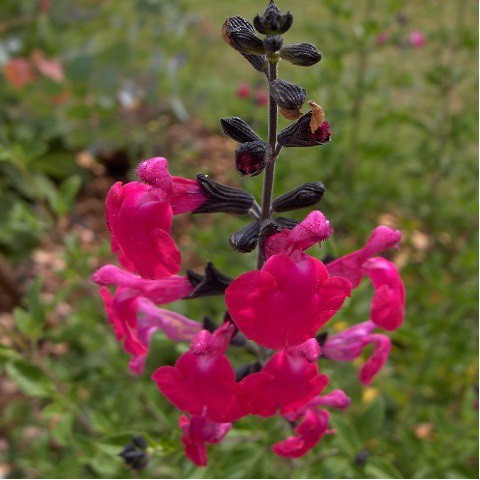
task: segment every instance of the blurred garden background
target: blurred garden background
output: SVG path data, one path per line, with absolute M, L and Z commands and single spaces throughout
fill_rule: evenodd
M 266 135 L 266 79 L 223 42 L 220 32 L 225 17 L 240 15 L 250 20 L 265 8 L 267 1 L 175 0 L 2 0 L 0 8 L 0 474 L 8 478 L 135 477 L 172 478 L 478 478 L 478 2 L 471 0 L 278 0 L 280 9 L 294 13 L 294 25 L 284 40 L 312 42 L 323 53 L 323 60 L 310 70 L 280 63 L 280 77 L 303 86 L 311 99 L 322 105 L 332 126 L 332 142 L 316 149 L 284 149 L 279 160 L 275 190 L 278 194 L 309 180 L 322 180 L 327 190 L 320 207 L 337 231 L 321 252 L 340 255 L 362 246 L 374 227 L 383 223 L 403 230 L 402 250 L 388 254 L 400 269 L 407 288 L 407 314 L 404 326 L 392 335 L 394 346 L 387 366 L 368 389 L 360 387 L 355 366 L 335 364 L 332 387 L 345 389 L 352 399 L 351 409 L 332 416 L 336 431 L 302 459 L 289 462 L 272 454 L 269 446 L 285 436 L 283 424 L 275 419 L 246 418 L 238 422 L 227 438 L 209 451 L 209 467 L 197 469 L 184 456 L 177 427 L 178 413 L 159 393 L 149 376 L 158 365 L 172 363 L 185 348 L 156 335 L 144 376 L 138 378 L 127 371 L 128 358 L 113 336 L 91 275 L 100 265 L 114 262 L 103 217 L 103 201 L 112 182 L 130 179 L 139 160 L 159 155 L 169 158 L 172 174 L 190 177 L 201 171 L 224 183 L 245 188 L 260 197 L 262 178 L 240 178 L 232 166 L 235 143 L 220 133 L 220 117 L 241 116 Z M 227 236 L 243 225 L 243 220 L 225 215 L 185 216 L 177 217 L 173 232 L 183 254 L 184 268 L 201 269 L 207 259 L 233 277 L 254 266 L 254 255 L 233 253 Z M 118 454 L 134 435 L 145 435 L 154 453 L 143 472 L 129 471 Z M 329 331 L 366 320 L 370 308 L 366 284 L 328 326 Z M 221 297 L 173 304 L 175 310 L 199 321 L 206 313 L 219 321 L 224 310 Z M 325 362 L 324 373 L 333 369 Z

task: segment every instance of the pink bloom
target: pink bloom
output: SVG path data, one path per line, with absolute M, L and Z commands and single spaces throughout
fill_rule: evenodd
M 165 304 L 187 297 L 193 290 L 193 286 L 187 277 L 172 275 L 171 277 L 154 280 L 145 279 L 139 276 L 112 265 L 107 265 L 102 267 L 93 274 L 92 278 L 95 283 L 102 285 L 111 285 L 136 290 L 138 294 L 149 299 L 155 303 L 160 304 Z
M 345 277 L 351 282 L 354 288 L 358 286 L 363 276 L 369 276 L 376 291 L 372 304 L 371 320 L 378 326 L 389 331 L 395 330 L 402 324 L 405 311 L 405 288 L 396 268 L 392 263 L 380 257 L 370 258 L 379 252 L 388 248 L 396 247 L 401 238 L 401 233 L 388 227 L 380 226 L 375 229 L 364 247 L 352 253 L 342 257 L 326 265 L 327 270 L 330 275 Z
M 32 52 L 32 58 L 33 62 L 40 73 L 45 76 L 50 78 L 56 82 L 61 83 L 64 79 L 64 72 L 63 67 L 59 59 L 55 58 L 46 58 L 42 50 L 37 49 Z
M 251 93 L 251 89 L 250 85 L 244 82 L 243 82 L 238 85 L 236 92 L 236 96 L 239 98 L 245 99 L 250 97 Z
M 106 201 L 106 220 L 112 239 L 112 251 L 118 253 L 120 263 L 125 268 L 146 278 L 153 279 L 167 277 L 180 271 L 181 255 L 174 241 L 170 236 L 173 214 L 194 210 L 206 201 L 197 182 L 179 177 L 172 177 L 168 172 L 166 159 L 160 158 L 153 158 L 142 163 L 139 167 L 137 173 L 146 183 L 132 182 L 123 185 L 119 182 L 113 185 L 108 194 Z
M 377 374 L 387 361 L 391 347 L 391 340 L 385 335 L 371 333 L 377 327 L 373 322 L 367 321 L 345 330 L 337 334 L 327 338 L 326 342 L 322 347 L 322 351 L 325 357 L 338 361 L 351 361 L 360 356 L 362 351 L 367 345 L 372 344 L 374 348 L 373 353 L 361 368 L 359 376 L 361 382 L 366 385 L 370 384 L 374 376 Z
M 386 32 L 382 32 L 377 36 L 376 41 L 376 45 L 379 46 L 383 45 L 388 42 L 389 38 L 390 40 L 390 35 Z
M 329 276 L 326 268 L 320 261 L 304 253 L 303 249 L 329 236 L 332 230 L 325 218 L 320 212 L 312 212 L 306 220 L 290 231 L 285 230 L 265 241 L 265 251 L 268 258 L 262 269 L 245 273 L 236 278 L 226 290 L 225 300 L 231 316 L 238 328 L 250 339 L 267 348 L 280 349 L 285 347 L 299 345 L 315 336 L 316 332 L 339 310 L 351 289 L 350 282 L 343 278 Z
M 275 454 L 283 457 L 294 458 L 298 458 L 304 455 L 316 445 L 325 434 L 332 433 L 328 429 L 330 415 L 328 411 L 324 410 L 308 410 L 305 415 L 304 419 L 295 429 L 297 436 L 293 436 L 275 444 L 272 448 Z
M 205 330 L 198 333 L 191 342 L 190 351 L 180 356 L 174 367 L 170 366 L 162 366 L 154 372 L 152 379 L 156 382 L 159 389 L 177 408 L 193 415 L 203 415 L 211 421 L 221 423 L 234 421 L 248 413 L 238 400 L 235 373 L 225 353 L 234 329 L 232 323 L 226 323 L 212 334 Z
M 422 32 L 418 31 L 414 31 L 410 33 L 409 37 L 409 41 L 410 45 L 416 48 L 423 47 L 426 43 L 426 38 L 424 34 Z
M 318 345 L 315 339 L 311 339 L 301 346 L 280 351 L 271 358 L 260 372 L 249 375 L 242 380 L 239 385 L 239 390 L 243 400 L 248 406 L 251 413 L 266 417 L 271 416 L 280 411 L 281 415 L 296 410 L 320 393 L 328 383 L 329 379 L 326 375 L 319 374 L 316 360 L 319 354 Z
M 255 97 L 255 102 L 257 106 L 264 106 L 268 104 L 268 93 L 264 90 L 258 90 Z
M 174 312 L 158 308 L 145 298 L 140 298 L 137 291 L 129 288 L 119 287 L 113 297 L 106 287 L 102 287 L 99 292 L 103 300 L 109 321 L 112 325 L 118 340 L 122 342 L 125 352 L 131 355 L 130 368 L 133 372 L 139 375 L 142 373 L 147 355 L 151 337 L 157 330 L 162 330 L 171 339 L 177 341 L 189 341 L 201 328 L 200 324 Z
M 182 442 L 185 448 L 185 452 L 189 459 L 198 466 L 207 466 L 207 455 L 205 443 L 217 443 L 222 440 L 232 427 L 232 423 L 213 423 L 204 416 L 192 415 L 190 418 L 183 414 L 179 419 L 179 425 L 183 431 Z

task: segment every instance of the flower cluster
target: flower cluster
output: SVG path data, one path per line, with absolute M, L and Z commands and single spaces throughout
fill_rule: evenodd
M 330 127 L 320 106 L 311 101 L 309 113 L 300 112 L 306 97 L 305 89 L 276 77 L 276 67 L 280 58 L 302 67 L 312 65 L 322 58 L 312 44 L 283 45 L 282 35 L 291 27 L 293 19 L 290 13 L 282 14 L 272 1 L 264 13 L 254 19 L 255 30 L 267 37 L 262 41 L 248 21 L 240 17 L 228 18 L 223 28 L 223 38 L 268 79 L 270 120 L 279 110 L 287 118 L 297 120 L 276 134 L 276 121 L 270 124 L 269 141 L 265 141 L 240 117 L 221 119 L 224 132 L 240 144 L 235 155 L 235 167 L 243 174 L 256 175 L 265 170 L 263 199 L 260 206 L 249 193 L 217 182 L 200 173 L 195 180 L 171 176 L 166 159 L 158 157 L 142 162 L 136 172 L 140 181 L 113 184 L 106 201 L 106 219 L 114 252 L 122 268 L 110 264 L 101 268 L 92 276 L 100 289 L 108 317 L 117 338 L 131 357 L 130 368 L 135 374 L 142 374 L 152 335 L 160 329 L 170 340 L 190 342 L 190 348 L 172 365 L 162 365 L 151 375 L 160 392 L 183 413 L 178 420 L 186 454 L 196 465 L 207 465 L 207 443 L 217 443 L 227 435 L 234 422 L 248 415 L 266 417 L 281 416 L 294 427 L 292 435 L 272 446 L 274 454 L 284 457 L 298 458 L 312 449 L 324 435 L 331 433 L 329 408 L 344 410 L 351 404 L 348 395 L 337 389 L 324 393 L 331 380 L 319 370 L 319 360 L 350 361 L 360 357 L 365 346 L 373 344 L 373 352 L 360 369 L 359 380 L 367 386 L 386 362 L 391 348 L 390 338 L 375 330 L 394 331 L 403 323 L 406 291 L 394 264 L 377 254 L 398 247 L 401 232 L 385 226 L 376 227 L 362 249 L 325 263 L 305 251 L 328 240 L 334 231 L 322 211 L 313 210 L 300 222 L 276 214 L 316 205 L 326 190 L 321 182 L 310 181 L 272 200 L 273 168 L 281 148 L 322 145 L 330 139 Z M 174 215 L 188 213 L 200 214 L 221 212 L 249 216 L 254 220 L 230 236 L 230 245 L 238 252 L 248 252 L 258 248 L 258 267 L 233 278 L 221 272 L 209 261 L 203 274 L 189 270 L 182 276 L 182 256 L 171 234 Z M 369 320 L 329 336 L 323 329 L 365 277 L 371 280 L 374 290 Z M 177 300 L 197 298 L 208 295 L 224 295 L 226 309 L 221 326 L 209 320 L 202 323 L 161 307 Z M 255 354 L 255 361 L 235 368 L 227 355 L 231 345 L 240 346 Z

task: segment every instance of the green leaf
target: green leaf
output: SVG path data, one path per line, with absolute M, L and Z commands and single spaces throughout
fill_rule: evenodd
M 54 393 L 54 389 L 49 378 L 36 366 L 23 360 L 20 360 L 6 365 L 6 372 L 14 382 L 18 385 L 22 392 L 29 396 L 38 397 L 49 397 Z

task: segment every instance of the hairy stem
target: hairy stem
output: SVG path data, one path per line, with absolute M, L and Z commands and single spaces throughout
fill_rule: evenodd
M 275 161 L 279 152 L 277 145 L 278 108 L 276 103 L 269 92 L 269 113 L 268 136 L 268 141 L 272 152 L 266 166 L 265 171 L 262 195 L 261 212 L 261 221 L 269 219 L 271 215 L 271 207 L 275 168 Z M 277 77 L 277 62 L 269 62 L 268 80 L 270 85 Z M 259 248 L 257 260 L 257 268 L 260 269 L 265 261 Z

